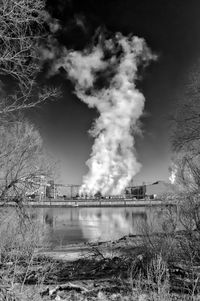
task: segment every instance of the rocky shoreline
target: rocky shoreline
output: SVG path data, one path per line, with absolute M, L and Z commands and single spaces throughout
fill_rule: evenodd
M 152 260 L 157 260 L 157 264 L 161 262 L 159 257 L 150 258 L 148 251 L 144 247 L 141 243 L 141 238 L 133 236 L 126 236 L 114 242 L 102 242 L 86 244 L 72 245 L 65 252 L 65 256 L 61 257 L 54 255 L 53 257 L 51 252 L 41 253 L 36 252 L 27 266 L 23 257 L 19 259 L 17 263 L 13 261 L 1 265 L 1 278 L 6 279 L 5 275 L 9 272 L 9 276 L 5 282 L 5 286 L 9 287 L 10 279 L 14 279 L 12 289 L 9 288 L 9 294 L 14 292 L 19 298 L 8 300 L 28 300 L 22 298 L 22 291 L 24 296 L 28 294 L 34 294 L 35 301 L 48 301 L 53 300 L 57 301 L 72 300 L 95 301 L 93 300 L 106 301 L 125 301 L 174 300 L 190 300 L 189 294 L 192 284 L 190 274 L 190 267 L 180 262 L 176 264 L 171 264 L 161 271 L 163 275 L 169 276 L 169 282 L 161 281 L 160 286 L 169 285 L 171 289 L 163 291 L 163 294 L 170 294 L 169 298 L 154 299 L 150 298 L 149 291 L 158 295 L 157 280 L 153 278 L 149 281 L 147 273 L 148 267 Z M 78 253 L 79 257 L 70 258 L 69 251 Z M 197 267 L 196 274 L 200 276 L 200 267 Z M 165 267 L 165 262 L 162 262 L 162 268 Z

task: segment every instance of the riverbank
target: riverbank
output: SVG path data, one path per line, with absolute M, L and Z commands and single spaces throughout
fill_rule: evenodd
M 83 245 L 71 246 L 71 252 L 74 247 L 80 248 L 80 251 L 88 251 L 80 258 L 72 261 L 67 258 L 54 258 L 45 254 L 35 253 L 31 260 L 25 264 L 25 258 L 20 258 L 17 263 L 13 261 L 1 266 L 1 275 L 9 269 L 9 277 L 15 280 L 16 285 L 9 292 L 13 291 L 20 298 L 14 300 L 61 301 L 69 300 L 80 301 L 166 301 L 200 300 L 196 298 L 191 299 L 189 294 L 188 294 L 192 280 L 188 278 L 189 272 L 189 267 L 180 263 L 172 263 L 166 266 L 165 260 L 149 251 L 141 242 L 136 241 L 134 237 L 123 237 L 121 240 L 89 244 L 82 249 Z M 152 260 L 156 266 L 155 272 L 151 264 Z M 183 266 L 188 274 L 183 276 L 184 271 Z M 156 279 L 162 275 L 162 279 Z M 29 298 L 25 299 L 28 294 Z
M 163 232 L 157 232 L 149 227 L 150 223 L 145 223 L 142 234 L 124 236 L 117 240 L 75 243 L 68 244 L 58 243 L 63 241 L 62 237 L 58 237 L 58 232 L 54 232 L 59 241 L 54 245 L 47 241 L 43 248 L 38 248 L 40 242 L 37 230 L 38 218 L 32 220 L 35 210 L 31 210 L 30 216 L 25 214 L 23 219 L 16 219 L 19 223 L 18 227 L 13 225 L 13 217 L 10 221 L 10 226 L 6 228 L 6 232 L 2 231 L 2 236 L 1 240 L 3 248 L 1 248 L 0 276 L 2 280 L 0 287 L 0 293 L 6 287 L 6 297 L 12 292 L 15 298 L 4 300 L 37 301 L 48 301 L 52 300 L 59 301 L 65 300 L 84 301 L 152 301 L 199 300 L 189 297 L 193 294 L 196 297 L 200 291 L 200 271 L 198 247 L 199 243 L 199 231 L 178 231 L 173 226 L 172 214 L 164 221 L 160 212 L 158 214 L 164 224 Z M 69 211 L 69 219 L 73 220 L 73 210 L 84 222 L 85 216 L 81 210 L 74 209 Z M 58 220 L 51 219 L 48 214 L 48 231 L 49 235 L 55 228 L 51 221 L 58 226 Z M 125 220 L 132 214 L 131 209 L 126 209 Z M 43 221 L 46 215 L 43 210 L 39 210 Z M 69 225 L 63 225 L 65 234 Z M 105 219 L 102 219 L 101 229 L 105 224 Z M 118 225 L 125 225 L 123 219 Z M 91 220 L 97 215 L 91 214 Z M 112 220 L 109 214 L 108 223 Z M 98 214 L 97 217 L 101 219 L 102 215 Z M 72 228 L 68 231 L 73 235 Z M 155 215 L 152 215 L 153 221 L 155 221 Z M 115 229 L 118 227 L 115 220 Z M 85 209 L 86 213 L 91 210 Z M 190 257 L 192 253 L 192 264 Z M 66 223 L 66 214 L 64 219 Z
M 110 258 L 114 256 L 123 256 L 129 254 L 134 247 L 141 244 L 142 239 L 143 235 L 127 235 L 115 241 L 90 242 L 82 243 L 71 244 L 66 246 L 60 247 L 56 247 L 52 250 L 51 248 L 39 248 L 36 252 L 37 255 L 51 258 L 55 260 L 62 260 L 68 262 L 74 261 L 92 256 L 97 252 L 102 255 L 102 257 L 106 258 Z

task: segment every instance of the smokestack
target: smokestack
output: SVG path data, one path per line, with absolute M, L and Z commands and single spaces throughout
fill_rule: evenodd
M 138 121 L 143 113 L 145 99 L 143 94 L 136 87 L 136 81 L 138 78 L 138 66 L 146 66 L 149 61 L 156 58 L 151 52 L 143 39 L 135 36 L 126 37 L 118 33 L 111 39 L 106 39 L 101 35 L 96 45 L 91 46 L 81 51 L 76 51 L 63 49 L 61 57 L 55 60 L 52 69 L 53 73 L 57 72 L 61 66 L 66 70 L 67 77 L 74 83 L 76 96 L 89 106 L 98 110 L 99 115 L 90 133 L 95 138 L 90 158 L 86 163 L 89 169 L 88 173 L 83 179 L 83 184 L 81 188 L 81 193 L 92 195 L 99 191 L 104 195 L 109 194 L 113 195 L 120 194 L 129 183 L 135 175 L 139 172 L 141 165 L 137 160 L 133 133 L 138 132 Z

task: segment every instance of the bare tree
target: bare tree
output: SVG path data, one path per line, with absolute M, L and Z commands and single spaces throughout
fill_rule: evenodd
M 174 151 L 172 160 L 173 162 L 172 170 L 175 169 L 176 177 L 176 182 L 186 189 L 184 190 L 195 192 L 193 191 L 199 192 L 200 186 L 200 60 L 196 65 L 192 67 L 190 72 L 188 72 L 184 88 L 180 96 L 180 100 L 176 107 L 174 115 L 172 118 L 172 130 L 171 134 L 172 150 Z
M 173 162 L 172 169 L 175 176 L 175 182 L 180 188 L 178 195 L 173 195 L 172 198 L 176 198 L 178 202 L 178 208 L 179 220 L 183 228 L 186 232 L 185 236 L 180 238 L 181 249 L 185 252 L 184 248 L 187 246 L 187 250 L 188 254 L 195 254 L 196 259 L 200 260 L 200 250 L 199 246 L 200 230 L 200 60 L 188 74 L 186 83 L 175 113 L 172 119 L 172 136 L 171 134 L 172 150 L 174 151 L 172 160 Z
M 36 189 L 40 183 L 41 176 L 50 176 L 53 164 L 52 163 L 49 155 L 44 147 L 40 136 L 37 130 L 36 130 L 26 121 L 17 121 L 19 122 L 10 123 L 5 127 L 4 125 L 0 126 L 0 200 L 5 201 L 10 198 L 17 200 L 21 200 L 25 197 L 26 193 L 32 189 Z
M 180 186 L 186 191 L 199 192 L 200 186 L 200 168 L 199 157 L 197 156 L 193 156 L 193 154 L 189 152 L 180 151 L 180 152 L 175 153 L 173 157 L 172 171 L 174 172 L 175 179 L 176 184 Z
M 1 93 L 0 106 L 0 113 L 9 113 L 14 111 L 32 107 L 50 98 L 58 96 L 57 90 L 53 88 L 40 88 L 36 81 L 38 75 L 41 70 L 41 61 L 40 44 L 46 39 L 50 33 L 47 24 L 50 18 L 45 10 L 45 0 L 0 0 L 0 80 L 4 84 L 0 86 L 0 90 L 4 89 L 4 93 Z M 10 85 L 6 85 L 8 81 Z
M 189 73 L 185 84 L 183 88 L 182 95 L 180 95 L 180 100 L 176 108 L 176 112 L 172 118 L 172 144 L 173 150 L 178 151 L 186 151 L 191 153 L 194 155 L 199 155 L 200 151 L 199 152 L 200 146 L 200 60 L 192 69 Z

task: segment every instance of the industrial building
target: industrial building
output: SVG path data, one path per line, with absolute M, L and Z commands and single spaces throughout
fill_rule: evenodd
M 29 199 L 33 199 L 41 201 L 45 199 L 59 199 L 68 200 L 72 199 L 76 200 L 81 199 L 110 199 L 108 200 L 117 199 L 124 199 L 129 200 L 133 199 L 138 200 L 150 199 L 154 199 L 163 193 L 168 192 L 173 190 L 172 185 L 163 181 L 158 181 L 153 183 L 147 184 L 143 183 L 142 185 L 134 186 L 130 186 L 125 189 L 121 195 L 115 196 L 107 196 L 103 197 L 100 192 L 97 193 L 93 196 L 79 196 L 80 185 L 69 184 L 65 184 L 67 185 L 55 183 L 53 179 L 47 180 L 42 177 L 38 183 L 38 188 L 33 192 L 28 195 Z

